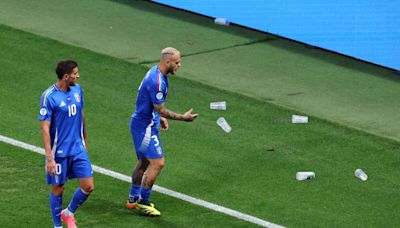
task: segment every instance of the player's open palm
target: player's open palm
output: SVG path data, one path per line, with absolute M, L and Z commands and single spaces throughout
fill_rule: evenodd
M 197 118 L 199 114 L 194 114 L 192 113 L 193 109 L 191 107 L 191 109 L 186 112 L 185 112 L 183 116 L 185 121 L 192 121 Z

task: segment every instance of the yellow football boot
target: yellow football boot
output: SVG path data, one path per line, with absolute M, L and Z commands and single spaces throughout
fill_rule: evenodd
M 159 211 L 155 208 L 153 203 L 150 203 L 150 205 L 143 204 L 137 203 L 137 209 L 142 213 L 152 217 L 157 217 L 161 215 L 160 211 Z

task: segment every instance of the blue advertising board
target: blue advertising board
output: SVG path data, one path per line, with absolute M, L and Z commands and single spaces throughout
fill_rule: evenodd
M 231 22 L 239 25 L 266 32 L 336 52 L 390 68 L 400 70 L 400 1 L 377 0 L 309 0 L 305 1 L 285 0 L 153 0 L 156 2 L 215 18 L 226 18 Z

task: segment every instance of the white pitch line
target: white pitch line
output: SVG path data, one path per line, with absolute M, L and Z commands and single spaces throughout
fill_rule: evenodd
M 215 204 L 196 198 L 192 197 L 188 195 L 171 190 L 160 186 L 154 185 L 153 190 L 160 193 L 182 200 L 187 202 L 207 208 L 218 212 L 223 213 L 236 218 L 265 227 L 276 228 L 284 228 L 284 226 L 278 225 L 258 218 L 253 216 L 249 215 Z M 43 148 L 38 147 L 7 137 L 0 135 L 0 141 L 31 151 L 44 155 L 45 153 Z M 92 165 L 93 171 L 130 183 L 132 177 L 110 170 L 94 165 Z

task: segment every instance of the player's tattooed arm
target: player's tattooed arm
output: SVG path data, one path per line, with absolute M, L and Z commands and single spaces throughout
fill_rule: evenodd
M 170 110 L 165 107 L 164 103 L 160 104 L 154 104 L 154 107 L 160 116 L 164 117 L 164 118 L 176 120 L 188 121 L 192 121 L 199 116 L 197 115 L 199 114 L 192 114 L 192 109 L 189 110 L 183 114 L 176 113 Z
M 176 113 L 170 110 L 165 107 L 164 103 L 160 104 L 154 104 L 154 106 L 159 115 L 168 119 L 179 120 L 183 120 L 183 115 L 181 114 Z

